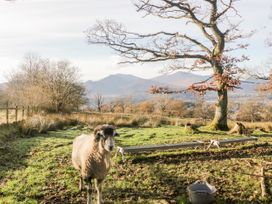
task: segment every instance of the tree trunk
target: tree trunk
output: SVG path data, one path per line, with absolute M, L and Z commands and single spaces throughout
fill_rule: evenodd
M 227 123 L 227 119 L 228 101 L 228 96 L 227 91 L 226 89 L 222 89 L 217 92 L 218 97 L 217 101 L 218 100 L 216 104 L 215 103 L 216 108 L 215 109 L 215 113 L 214 118 L 210 126 L 212 130 L 227 130 L 229 129 Z

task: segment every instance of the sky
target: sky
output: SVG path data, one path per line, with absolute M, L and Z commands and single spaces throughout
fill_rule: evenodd
M 18 0 L 10 2 L 0 0 L 0 83 L 6 81 L 8 75 L 17 70 L 26 53 L 35 53 L 43 57 L 58 60 L 67 59 L 80 68 L 81 80 L 98 80 L 112 74 L 120 73 L 127 74 L 131 74 L 145 78 L 150 78 L 161 74 L 160 70 L 164 68 L 165 64 L 161 63 L 152 64 L 124 65 L 119 65 L 120 58 L 112 51 L 106 47 L 88 44 L 84 32 L 91 26 L 95 24 L 96 20 L 113 19 L 126 25 L 128 30 L 137 31 L 144 33 L 153 31 L 166 30 L 176 30 L 177 24 L 169 22 L 165 22 L 153 17 L 142 18 L 142 14 L 135 11 L 132 1 L 128 0 L 109 0 L 105 1 L 97 0 Z M 256 30 L 255 35 L 249 39 L 250 47 L 243 53 L 249 56 L 251 60 L 245 65 L 256 69 L 268 59 L 272 54 L 270 49 L 264 46 L 264 42 L 268 35 L 272 30 L 272 20 L 269 20 L 269 16 L 272 4 L 271 0 L 242 0 L 236 4 L 242 21 L 241 27 L 246 31 Z

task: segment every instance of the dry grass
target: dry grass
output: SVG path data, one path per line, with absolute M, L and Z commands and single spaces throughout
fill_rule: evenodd
M 235 124 L 236 122 L 240 122 L 244 124 L 247 129 L 252 129 L 254 130 L 261 129 L 265 131 L 270 132 L 272 131 L 272 122 L 251 122 L 235 121 L 228 121 L 229 127 L 232 128 Z
M 89 125 L 91 127 L 95 127 L 96 125 L 106 123 L 111 124 L 122 127 L 122 126 L 129 127 L 136 127 L 134 126 L 143 127 L 158 127 L 163 125 L 167 125 L 184 126 L 189 122 L 192 124 L 197 124 L 195 125 L 201 126 L 206 125 L 206 121 L 203 120 L 198 118 L 181 118 L 167 117 L 159 115 L 155 115 L 131 114 L 106 113 L 105 113 L 75 113 L 77 114 L 73 114 L 73 117 L 77 119 L 77 120 Z
M 44 116 L 40 115 L 35 115 L 26 119 L 27 120 L 22 121 L 20 125 L 20 131 L 25 135 L 32 135 L 38 133 L 45 133 L 48 131 L 63 129 L 64 127 L 78 124 L 78 120 L 74 119 L 69 115 L 59 115 L 56 114 L 52 115 L 48 115 Z
M 78 124 L 87 124 L 91 130 L 92 129 L 99 124 L 111 124 L 120 127 L 136 127 L 153 128 L 162 126 L 166 125 L 179 126 L 184 126 L 189 123 L 197 127 L 202 126 L 208 125 L 210 121 L 206 121 L 202 119 L 196 118 L 178 118 L 166 117 L 158 115 L 151 115 L 129 114 L 103 113 L 75 113 L 71 114 L 57 114 L 39 115 L 35 115 L 24 120 L 21 124 L 21 132 L 26 135 L 32 135 L 35 133 L 43 133 L 51 130 L 55 130 L 62 129 L 67 126 Z M 268 132 L 272 131 L 272 122 L 256 122 L 252 123 L 248 122 L 242 122 L 247 128 L 255 130 L 262 130 Z M 230 129 L 234 125 L 236 121 L 228 121 Z
M 6 110 L 0 109 L 0 124 L 6 123 L 7 122 L 6 119 Z M 16 121 L 15 110 L 9 110 L 9 123 L 15 122 Z M 23 115 L 22 110 L 18 110 L 17 115 L 17 120 L 20 121 L 24 119 L 25 118 L 27 117 L 25 115 L 23 119 Z M 25 111 L 24 116 L 26 113 Z

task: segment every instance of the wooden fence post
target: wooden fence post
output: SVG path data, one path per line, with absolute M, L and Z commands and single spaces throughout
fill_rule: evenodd
M 18 122 L 18 106 L 16 104 L 15 109 L 15 121 Z
M 24 111 L 24 106 L 22 106 L 22 121 L 24 118 L 24 113 L 25 109 Z
M 31 116 L 30 115 L 30 107 L 28 105 L 27 110 L 27 117 Z
M 9 124 L 9 104 L 7 100 L 6 107 L 6 123 Z

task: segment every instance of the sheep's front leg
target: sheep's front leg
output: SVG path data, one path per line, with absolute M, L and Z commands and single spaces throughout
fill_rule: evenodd
M 92 202 L 92 194 L 91 181 L 88 181 L 87 184 L 87 204 L 91 204 Z
M 95 185 L 97 192 L 97 204 L 102 204 L 103 203 L 102 194 L 102 186 L 103 180 L 96 179 Z
M 80 175 L 79 186 L 79 190 L 82 191 L 83 189 L 83 180 L 81 176 Z

